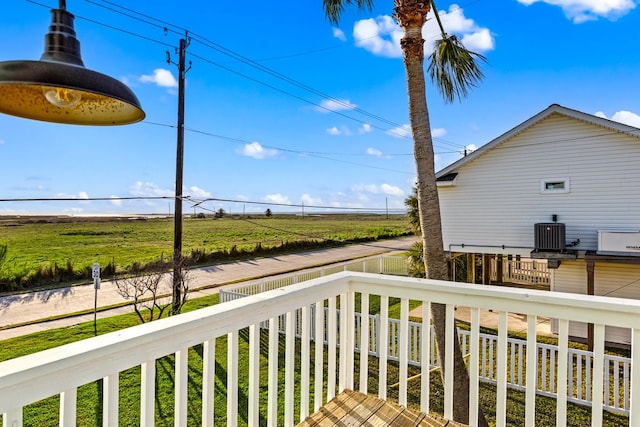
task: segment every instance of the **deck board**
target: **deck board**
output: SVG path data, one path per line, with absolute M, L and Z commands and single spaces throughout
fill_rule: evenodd
M 317 412 L 306 418 L 298 427 L 313 427 L 326 426 L 355 427 L 359 426 L 376 427 L 392 426 L 397 427 L 409 426 L 414 427 L 462 427 L 463 425 L 434 416 L 410 410 L 392 402 L 384 401 L 372 396 L 349 390 L 346 390 L 325 405 Z

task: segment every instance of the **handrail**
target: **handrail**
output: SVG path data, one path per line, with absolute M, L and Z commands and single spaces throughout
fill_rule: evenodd
M 74 424 L 76 389 L 82 385 L 104 377 L 103 405 L 109 416 L 118 415 L 117 380 L 119 373 L 136 366 L 143 366 L 141 413 L 147 413 L 154 403 L 153 360 L 175 353 L 176 425 L 187 426 L 186 390 L 188 386 L 186 369 L 187 349 L 203 343 L 207 361 L 211 362 L 211 341 L 227 335 L 231 365 L 227 369 L 227 385 L 231 391 L 238 390 L 238 372 L 233 363 L 240 331 L 249 326 L 249 352 L 269 351 L 269 374 L 265 377 L 251 377 L 247 386 L 249 413 L 256 414 L 267 381 L 278 378 L 278 357 L 283 357 L 285 369 L 285 401 L 292 401 L 294 360 L 327 357 L 328 366 L 316 368 L 314 384 L 329 384 L 329 389 L 310 387 L 310 375 L 302 376 L 303 386 L 315 408 L 346 388 L 354 388 L 354 373 L 358 365 L 363 373 L 368 363 L 368 352 L 361 352 L 356 361 L 356 349 L 361 343 L 369 347 L 372 338 L 356 336 L 355 299 L 358 294 L 368 301 L 370 296 L 380 296 L 383 304 L 391 297 L 400 298 L 403 310 L 408 310 L 408 300 L 421 300 L 426 308 L 432 303 L 446 304 L 446 325 L 454 325 L 454 305 L 471 306 L 471 343 L 480 338 L 478 313 L 479 309 L 492 309 L 500 318 L 497 341 L 492 352 L 496 362 L 490 364 L 496 379 L 497 398 L 496 411 L 497 425 L 505 425 L 506 415 L 509 346 L 507 340 L 506 313 L 516 312 L 528 315 L 529 333 L 527 345 L 535 345 L 535 316 L 559 317 L 559 343 L 554 381 L 557 386 L 557 410 L 560 425 L 568 400 L 566 385 L 571 377 L 566 367 L 570 354 L 567 344 L 569 320 L 594 323 L 594 355 L 590 386 L 593 391 L 593 425 L 601 425 L 604 384 L 603 372 L 605 325 L 631 328 L 634 343 L 640 342 L 640 326 L 637 321 L 640 301 L 624 299 L 477 285 L 354 272 L 341 272 L 120 331 L 0 363 L 0 413 L 4 414 L 4 425 L 22 426 L 22 407 L 45 397 L 61 394 L 61 426 Z M 315 328 L 328 335 L 329 347 L 315 345 L 313 353 L 308 346 L 295 347 L 294 318 L 298 309 L 302 309 L 303 329 L 308 332 L 311 327 L 310 308 L 312 304 L 328 307 L 328 316 L 321 309 L 313 313 Z M 640 425 L 640 346 L 633 345 L 629 381 L 629 425 Z M 452 419 L 453 397 L 453 371 L 446 368 L 444 382 L 444 416 Z M 270 425 L 279 424 L 277 384 L 273 384 L 268 399 Z M 227 396 L 227 418 L 232 425 L 238 415 L 238 395 L 232 393 Z M 285 348 L 280 356 L 282 341 L 277 339 L 276 319 L 282 314 L 287 314 Z M 388 362 L 386 357 L 380 360 L 378 395 L 386 397 L 386 371 Z M 272 326 L 267 350 L 260 346 L 266 344 L 255 331 L 263 321 L 270 321 Z M 407 370 L 399 369 L 400 403 L 407 397 Z M 203 411 L 209 413 L 210 396 L 216 392 L 209 381 L 203 388 Z M 295 405 L 284 405 L 284 425 L 293 426 Z M 387 310 L 381 310 L 380 337 L 389 337 Z M 408 318 L 405 312 L 397 339 L 407 344 Z M 429 388 L 421 387 L 421 409 L 428 413 Z M 536 374 L 530 351 L 526 351 L 527 365 L 526 376 Z M 469 398 L 470 414 L 477 412 L 478 397 L 472 393 Z M 398 366 L 408 366 L 410 355 L 405 351 L 399 353 Z M 535 395 L 537 382 L 525 382 L 525 394 Z M 479 364 L 480 351 L 470 351 L 470 365 Z M 527 398 L 527 414 L 535 412 L 535 401 Z M 471 384 L 479 383 L 479 373 L 471 371 Z M 208 363 L 204 378 L 213 375 L 212 364 Z M 422 327 L 421 336 L 430 339 L 428 328 Z M 366 382 L 360 382 L 360 392 L 368 393 Z M 363 315 L 369 315 L 369 307 L 363 307 Z M 340 345 L 340 358 L 336 353 L 336 344 Z M 338 307 L 344 314 L 337 318 Z M 451 363 L 449 352 L 445 365 Z

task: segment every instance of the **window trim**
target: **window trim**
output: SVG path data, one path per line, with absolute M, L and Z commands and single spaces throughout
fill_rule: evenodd
M 545 178 L 540 180 L 540 194 L 557 194 L 570 193 L 570 181 L 569 177 L 563 177 L 561 178 Z M 548 184 L 554 184 L 557 183 L 564 183 L 564 188 L 548 188 Z

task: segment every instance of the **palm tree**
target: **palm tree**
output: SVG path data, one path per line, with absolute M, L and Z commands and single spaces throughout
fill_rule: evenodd
M 444 250 L 438 193 L 436 183 L 432 137 L 426 98 L 424 64 L 424 41 L 421 30 L 427 19 L 427 15 L 432 9 L 441 29 L 442 38 L 435 43 L 434 51 L 429 58 L 428 73 L 447 102 L 466 97 L 469 88 L 476 85 L 483 77 L 476 60 L 486 58 L 466 49 L 455 35 L 448 35 L 444 30 L 433 0 L 394 0 L 393 16 L 404 31 L 401 45 L 407 78 L 410 123 L 414 141 L 414 153 L 417 174 L 418 206 L 421 234 L 423 238 L 423 256 L 427 278 L 448 280 L 448 270 Z M 454 327 L 454 399 L 453 417 L 455 421 L 467 424 L 469 419 L 468 404 L 469 379 Z M 372 9 L 373 0 L 323 0 L 325 14 L 331 23 L 337 23 L 342 12 L 347 5 L 355 4 L 359 9 Z M 445 305 L 432 303 L 432 316 L 440 358 L 444 361 L 445 347 Z M 481 410 L 479 416 L 479 425 L 487 425 Z

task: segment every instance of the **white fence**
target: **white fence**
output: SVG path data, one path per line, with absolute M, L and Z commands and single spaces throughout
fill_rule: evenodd
M 249 295 L 253 295 L 267 291 L 291 285 L 297 283 L 330 275 L 336 273 L 344 271 L 384 274 L 403 276 L 408 276 L 409 257 L 399 256 L 380 255 L 375 257 L 368 257 L 361 260 L 349 261 L 344 262 L 298 272 L 275 279 L 263 280 L 258 283 L 248 285 L 244 285 L 228 290 L 220 290 L 220 302 L 225 302 Z
M 605 354 L 603 358 L 605 390 L 610 390 L 603 403 L 604 410 L 625 414 L 629 414 L 629 381 L 631 370 L 631 359 L 613 355 Z M 595 362 L 593 352 L 569 348 L 568 355 L 569 377 L 567 395 L 567 400 L 580 405 L 591 406 L 591 368 Z M 537 343 L 538 365 L 538 380 L 536 390 L 536 394 L 557 398 L 557 382 L 554 374 L 558 363 L 558 346 Z M 368 329 L 369 355 L 379 357 L 381 348 L 388 348 L 387 360 L 400 361 L 399 334 L 401 323 L 398 319 L 388 318 L 388 341 L 386 347 L 380 344 L 380 315 L 369 314 Z M 513 389 L 524 390 L 526 385 L 524 377 L 527 340 L 507 338 L 509 373 L 506 384 Z M 496 335 L 481 333 L 479 337 L 480 360 L 479 371 L 479 379 L 486 382 L 495 383 L 497 379 L 494 361 L 498 343 Z M 421 349 L 422 324 L 417 322 L 408 322 L 408 365 L 421 366 L 420 347 Z M 439 366 L 435 336 L 432 329 L 430 336 L 429 365 L 431 369 Z M 355 325 L 356 351 L 360 351 L 360 336 L 362 329 L 362 314 L 355 312 Z M 462 349 L 467 352 L 471 350 L 470 331 L 458 329 Z M 295 315 L 294 330 L 297 338 L 302 337 L 302 315 L 299 309 Z M 323 341 L 325 345 L 329 343 L 328 330 L 329 309 L 325 306 L 324 313 L 325 323 Z M 310 338 L 315 342 L 315 305 L 311 305 L 311 331 Z M 279 333 L 284 334 L 286 330 L 286 316 L 280 316 L 278 322 Z M 226 292 L 225 300 L 231 300 L 246 297 L 238 292 L 230 293 Z M 340 324 L 340 310 L 336 309 L 336 324 Z M 260 325 L 264 329 L 269 329 L 269 323 L 264 322 Z M 339 348 L 339 339 L 335 344 Z
M 546 261 L 528 259 L 522 260 L 514 259 L 510 260 L 506 259 L 500 260 L 492 257 L 491 264 L 492 280 L 496 281 L 513 283 L 527 285 L 550 285 L 550 275 Z M 502 278 L 497 278 L 497 262 L 502 262 Z

